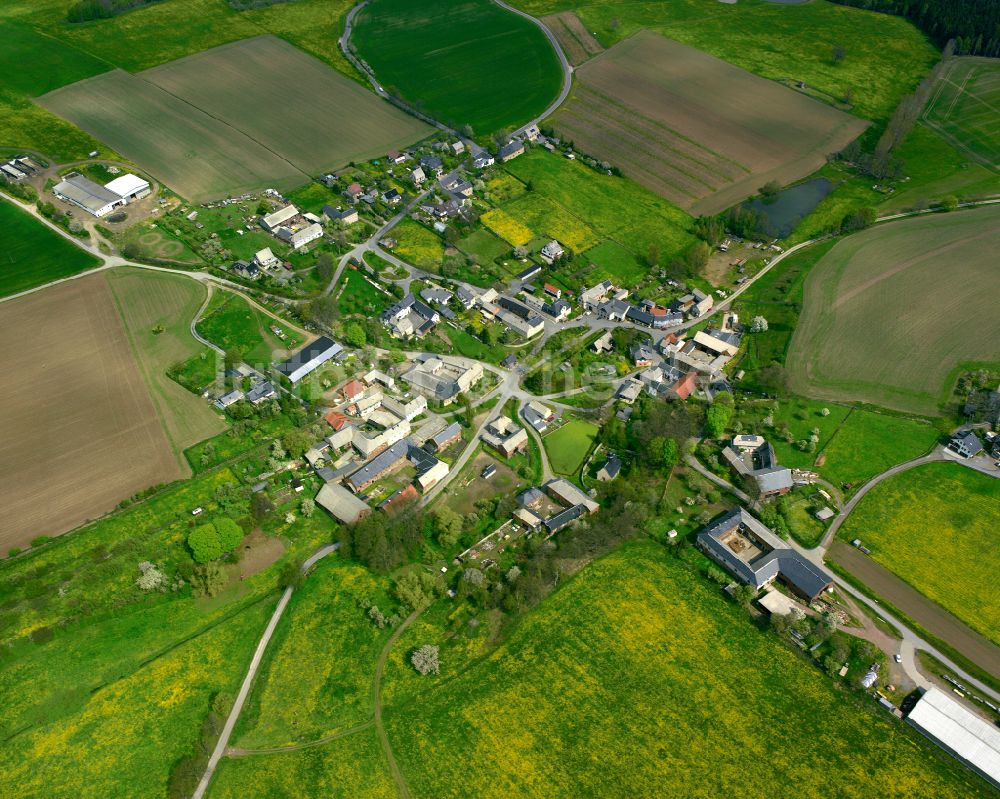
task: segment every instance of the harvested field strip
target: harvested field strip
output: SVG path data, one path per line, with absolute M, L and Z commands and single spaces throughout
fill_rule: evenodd
M 573 94 L 552 120 L 557 132 L 572 140 L 582 151 L 618 166 L 634 180 L 698 213 L 716 213 L 755 193 L 769 179 L 788 184 L 821 167 L 829 153 L 840 149 L 863 131 L 867 124 L 782 85 L 762 79 L 697 50 L 645 31 L 637 33 L 579 67 Z M 696 177 L 704 188 L 698 190 L 675 177 L 678 172 Z M 664 183 L 674 185 L 688 195 L 685 199 L 664 189 Z
M 599 131 L 599 137 L 606 141 L 614 140 L 621 145 L 626 145 L 618 159 L 619 163 L 629 163 L 647 169 L 651 178 L 660 179 L 692 197 L 702 197 L 726 181 L 710 183 L 707 177 L 702 179 L 681 165 L 688 165 L 692 169 L 697 169 L 690 158 L 673 157 L 652 143 L 648 137 L 629 131 L 618 122 L 587 114 L 584 109 L 568 109 L 561 117 L 560 127 L 571 136 L 586 135 L 594 136 L 594 131 Z M 578 124 L 566 123 L 567 119 L 576 120 Z
M 181 276 L 143 270 L 120 268 L 106 273 L 136 357 L 166 431 L 180 463 L 186 466 L 182 454 L 185 449 L 224 430 L 226 425 L 202 398 L 188 391 L 166 375 L 167 370 L 174 365 L 209 351 L 190 334 L 190 323 L 206 298 L 206 287 L 198 281 Z
M 5 509 L 0 525 L 0 547 L 22 545 L 41 534 L 59 534 L 111 510 L 121 500 L 149 486 L 183 477 L 184 473 L 174 456 L 132 352 L 105 275 L 96 274 L 0 305 L 0 368 L 18 379 L 9 381 L 0 409 L 0 472 L 6 476 L 0 487 L 0 505 Z
M 39 99 L 41 105 L 70 121 L 135 162 L 184 197 L 195 202 L 270 186 L 285 190 L 306 181 L 307 175 L 250 137 L 141 78 L 116 70 L 52 92 Z
M 312 173 L 370 157 L 424 137 L 431 128 L 396 109 L 362 87 L 285 42 L 268 35 L 225 45 L 133 75 L 117 70 L 51 92 L 38 99 L 41 104 L 115 148 L 188 199 L 197 202 L 268 186 L 286 190 L 305 182 Z M 261 111 L 280 108 L 280 113 Z
M 556 37 L 571 63 L 576 66 L 593 56 L 603 52 L 603 48 L 597 40 L 593 37 L 573 11 L 565 11 L 542 18 L 542 22 L 546 24 Z
M 1000 675 L 1000 647 L 975 631 L 880 564 L 850 545 L 838 540 L 833 543 L 828 552 L 828 558 L 869 589 L 905 614 L 932 635 L 943 641 L 973 663 L 992 675 Z
M 933 215 L 904 220 L 863 232 L 841 241 L 812 269 L 805 283 L 803 310 L 790 344 L 786 362 L 795 391 L 821 399 L 863 401 L 906 412 L 934 415 L 950 392 L 954 369 L 964 362 L 997 362 L 996 329 L 991 294 L 982 287 L 995 284 L 995 252 L 1000 240 L 1000 208 L 984 207 L 947 215 Z M 944 273 L 948 276 L 948 292 L 934 291 Z M 886 314 L 886 307 L 900 309 Z
M 748 175 L 753 171 L 747 166 L 722 153 L 708 148 L 702 143 L 683 134 L 663 121 L 646 117 L 636 116 L 633 109 L 604 92 L 593 87 L 584 85 L 580 87 L 578 94 L 584 101 L 592 100 L 595 107 L 610 106 L 617 108 L 622 115 L 618 123 L 623 127 L 644 132 L 651 137 L 666 135 L 671 143 L 669 147 L 688 160 L 692 160 L 708 169 L 714 168 L 720 176 L 733 180 L 741 173 Z

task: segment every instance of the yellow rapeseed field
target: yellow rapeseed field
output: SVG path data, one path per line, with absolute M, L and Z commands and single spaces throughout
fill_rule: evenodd
M 482 224 L 513 246 L 524 246 L 535 237 L 531 229 L 509 215 L 503 210 L 498 208 L 487 212 L 480 217 Z

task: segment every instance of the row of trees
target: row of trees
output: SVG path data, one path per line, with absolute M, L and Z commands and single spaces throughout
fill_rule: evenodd
M 79 0 L 67 10 L 67 21 L 71 23 L 77 23 L 109 18 L 129 10 L 153 3 L 159 0 Z

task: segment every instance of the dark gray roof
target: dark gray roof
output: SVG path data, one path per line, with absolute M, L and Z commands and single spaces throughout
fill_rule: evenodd
M 767 493 L 792 488 L 793 482 L 791 470 L 785 467 L 775 466 L 756 470 L 753 475 L 761 491 Z
M 532 264 L 516 276 L 522 281 L 529 279 L 540 272 L 542 268 L 539 264 Z
M 526 306 L 514 300 L 504 296 L 500 296 L 497 300 L 497 304 L 501 307 L 509 311 L 522 319 L 527 320 L 533 316 L 534 312 Z
M 435 445 L 440 446 L 446 442 L 456 437 L 461 435 L 461 425 L 456 422 L 451 424 L 439 433 L 431 437 L 430 441 L 434 442 Z
M 578 504 L 563 511 L 548 519 L 544 520 L 544 524 L 548 529 L 550 533 L 556 532 L 571 523 L 588 514 L 587 508 L 582 504 Z
M 605 461 L 601 468 L 609 477 L 614 478 L 619 474 L 623 463 L 616 456 L 611 455 Z
M 409 444 L 405 439 L 397 442 L 381 453 L 370 460 L 347 478 L 347 482 L 356 490 L 360 490 L 367 484 L 378 477 L 401 460 L 406 458 L 408 454 Z
M 768 528 L 740 507 L 728 514 L 698 534 L 698 543 L 742 581 L 758 589 L 779 575 L 787 582 L 806 596 L 813 597 L 820 593 L 832 580 L 827 573 L 790 548 Z M 727 547 L 721 540 L 726 534 L 739 527 L 753 538 L 765 551 L 750 562 L 743 560 Z

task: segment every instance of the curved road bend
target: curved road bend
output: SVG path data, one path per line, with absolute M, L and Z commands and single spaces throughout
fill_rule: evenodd
M 560 93 L 554 101 L 537 117 L 516 130 L 513 135 L 515 137 L 522 134 L 529 128 L 540 123 L 557 110 L 560 105 L 565 101 L 571 91 L 574 68 L 570 63 L 557 39 L 548 27 L 539 19 L 500 0 L 492 0 L 495 4 L 508 11 L 530 21 L 541 29 L 553 48 L 559 60 L 563 74 L 563 83 Z
M 203 799 L 215 771 L 228 746 L 229 741 L 249 694 L 264 654 L 278 623 L 285 611 L 294 590 L 291 586 L 285 589 L 256 648 L 241 687 L 202 777 L 196 789 L 192 795 L 192 799 Z M 333 543 L 322 547 L 303 563 L 301 571 L 304 575 L 320 560 L 340 548 L 340 543 Z

